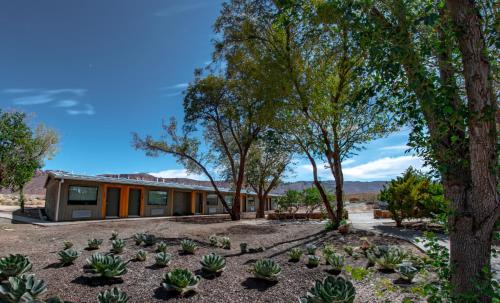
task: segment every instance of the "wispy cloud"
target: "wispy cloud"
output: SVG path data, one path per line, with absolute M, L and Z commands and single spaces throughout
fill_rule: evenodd
M 188 83 L 180 83 L 173 85 L 164 87 L 164 89 L 171 89 L 169 90 L 176 89 L 184 89 L 188 87 Z
M 391 146 L 386 146 L 379 149 L 382 150 L 391 150 L 402 151 L 410 149 L 410 147 L 406 145 L 393 145 Z
M 399 157 L 387 157 L 368 162 L 363 164 L 343 169 L 343 172 L 346 179 L 365 180 L 387 180 L 395 177 L 399 175 L 410 166 L 421 170 L 423 166 L 423 160 L 415 156 L 401 156 Z
M 207 179 L 205 175 L 195 174 L 189 174 L 186 169 L 172 169 L 168 170 L 165 170 L 157 172 L 153 172 L 149 174 L 159 178 L 189 178 L 197 180 L 205 180 Z
M 75 106 L 79 104 L 79 101 L 70 99 L 65 99 L 67 100 L 62 100 L 58 101 L 55 107 L 62 107 L 66 108 Z
M 12 102 L 17 105 L 36 105 L 49 103 L 55 100 L 54 99 L 50 94 L 46 94 L 42 93 L 40 94 L 28 96 L 13 98 Z
M 210 1 L 202 1 L 204 2 L 192 3 L 184 3 L 176 5 L 171 6 L 163 10 L 154 13 L 155 16 L 160 17 L 166 17 L 183 13 L 195 10 L 201 9 L 207 7 L 211 5 Z
M 67 109 L 66 112 L 71 115 L 94 115 L 95 113 L 94 107 L 90 104 L 85 104 L 84 108 L 78 109 Z

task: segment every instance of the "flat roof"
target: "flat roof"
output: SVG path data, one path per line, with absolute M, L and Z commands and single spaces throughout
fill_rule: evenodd
M 120 178 L 103 176 L 90 176 L 86 175 L 72 174 L 64 172 L 57 172 L 53 171 L 49 172 L 47 182 L 48 182 L 50 178 L 58 179 L 62 179 L 82 181 L 86 181 L 108 183 L 120 184 L 127 185 L 136 185 L 158 187 L 162 187 L 185 190 L 193 190 L 214 192 L 216 190 L 212 187 L 195 185 L 180 184 L 182 183 L 164 182 L 124 178 Z M 227 188 L 223 188 L 219 187 L 219 191 L 225 193 L 233 193 L 234 191 Z M 254 191 L 250 191 L 242 188 L 241 192 L 245 194 L 257 195 Z M 267 196 L 274 197 L 280 196 L 275 194 L 270 194 Z M 46 182 L 45 186 L 48 184 Z

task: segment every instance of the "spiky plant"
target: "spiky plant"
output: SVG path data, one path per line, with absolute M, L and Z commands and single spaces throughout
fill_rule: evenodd
M 220 246 L 224 249 L 230 249 L 231 247 L 231 239 L 228 237 L 221 237 L 220 240 Z
M 326 257 L 326 262 L 331 266 L 334 271 L 341 271 L 344 265 L 345 260 L 344 256 L 341 255 L 336 253 L 332 253 Z
M 324 246 L 322 250 L 322 254 L 325 259 L 330 255 L 335 253 L 335 247 L 333 245 L 329 244 L 328 244 Z
M 194 275 L 191 271 L 183 268 L 177 268 L 169 272 L 164 274 L 163 279 L 162 287 L 169 291 L 174 291 L 178 292 L 182 295 L 190 292 L 195 291 L 202 277 Z
M 112 245 L 111 252 L 115 254 L 119 254 L 123 252 L 125 246 L 125 242 L 121 239 L 114 239 L 116 240 L 112 240 Z
M 299 261 L 303 253 L 301 249 L 297 248 L 292 248 L 288 253 L 289 259 L 290 261 L 297 262 Z
M 222 272 L 225 268 L 226 264 L 226 262 L 224 258 L 218 255 L 212 253 L 207 255 L 203 256 L 200 262 L 204 271 L 210 273 L 218 273 Z
M 308 255 L 314 255 L 316 254 L 317 246 L 316 246 L 313 244 L 307 244 L 306 246 L 306 250 Z
M 155 263 L 157 266 L 164 267 L 168 265 L 170 263 L 172 256 L 171 254 L 164 252 L 160 252 L 156 254 L 155 255 Z
M 166 252 L 167 248 L 167 244 L 165 242 L 161 241 L 161 242 L 157 244 L 157 252 Z
M 110 239 L 110 240 L 114 240 L 118 239 L 119 233 L 116 231 L 112 231 L 112 233 Z
M 0 258 L 0 280 L 10 278 L 8 277 L 18 276 L 32 269 L 32 264 L 29 259 L 25 256 L 20 254 L 11 254 L 7 256 Z
M 278 277 L 282 270 L 279 264 L 270 259 L 261 259 L 256 262 L 253 266 L 252 270 L 251 270 L 254 274 L 255 278 L 261 279 L 269 281 L 277 281 Z
M 94 250 L 99 249 L 100 245 L 104 242 L 103 241 L 102 239 L 96 239 L 92 238 L 94 239 L 89 239 L 87 242 L 87 248 L 90 250 Z
M 140 251 L 137 251 L 134 258 L 136 261 L 140 261 L 141 262 L 145 261 L 147 257 L 147 253 L 143 250 L 138 250 Z
M 98 299 L 100 303 L 127 303 L 129 299 L 128 295 L 119 288 L 114 287 L 113 289 L 107 290 L 103 292 L 99 292 Z
M 194 254 L 196 249 L 198 248 L 197 244 L 193 241 L 189 239 L 183 239 L 180 244 L 182 252 L 188 254 Z
M 64 250 L 72 248 L 74 244 L 70 241 L 64 241 L 63 244 L 63 248 Z
M 308 257 L 307 265 L 311 267 L 316 267 L 320 264 L 320 260 L 321 260 L 319 256 L 315 255 L 310 255 L 306 256 Z
M 418 270 L 416 267 L 415 268 L 411 262 L 403 262 L 396 267 L 396 271 L 399 275 L 401 279 L 402 279 L 408 283 L 411 283 L 413 279 L 418 272 Z
M 76 250 L 72 249 L 66 249 L 58 252 L 59 259 L 61 264 L 66 265 L 74 264 L 72 263 L 78 258 L 80 254 Z
M 144 239 L 144 234 L 142 233 L 138 233 L 133 236 L 133 239 L 136 245 L 141 245 L 143 243 Z
M 142 239 L 144 243 L 146 246 L 150 246 L 154 245 L 156 241 L 156 237 L 154 235 L 150 234 L 143 234 L 143 238 Z
M 240 244 L 240 250 L 242 254 L 245 253 L 249 252 L 248 251 L 248 243 L 244 242 L 243 242 L 241 243 Z
M 209 237 L 209 241 L 210 245 L 214 247 L 218 247 L 219 245 L 219 237 L 215 235 L 210 235 Z
M 312 288 L 308 291 L 306 295 L 300 299 L 300 303 L 353 303 L 355 298 L 355 289 L 352 283 L 346 279 L 341 276 L 329 276 L 322 280 L 317 280 Z
M 394 246 L 390 246 L 386 251 L 384 250 L 383 249 L 378 258 L 377 256 L 376 263 L 382 270 L 387 270 L 394 271 L 398 264 L 402 263 L 407 257 L 407 253 L 402 249 L 398 247 Z
M 14 303 L 21 302 L 36 302 L 36 298 L 47 290 L 47 287 L 44 281 L 39 279 L 36 279 L 34 275 L 22 275 L 18 277 L 10 276 L 7 283 L 0 284 L 0 302 Z
M 105 256 L 101 254 L 97 253 L 90 256 L 92 257 L 87 258 L 87 262 L 91 269 L 93 273 L 98 275 L 104 278 L 112 278 L 120 276 L 126 273 L 127 271 L 126 267 L 126 263 L 118 256 L 112 255 L 107 255 Z
M 349 256 L 353 256 L 354 250 L 354 248 L 353 247 L 349 245 L 345 245 L 344 247 L 343 245 L 343 249 Z

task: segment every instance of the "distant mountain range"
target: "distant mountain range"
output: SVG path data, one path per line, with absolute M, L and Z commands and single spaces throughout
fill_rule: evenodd
M 190 185 L 207 186 L 211 186 L 210 181 L 203 181 L 186 178 L 159 178 L 147 173 L 136 173 L 134 174 L 104 174 L 100 176 L 130 179 L 135 179 L 153 181 L 175 183 Z M 356 181 L 344 181 L 344 192 L 347 194 L 374 193 L 378 192 L 387 182 L 385 181 L 372 181 L 368 182 Z M 44 185 L 49 171 L 38 171 L 33 179 L 25 186 L 25 193 L 33 195 L 45 195 Z M 280 185 L 273 193 L 281 194 L 290 189 L 297 190 L 301 190 L 315 186 L 312 181 L 297 181 L 293 182 L 287 182 Z M 333 193 L 335 190 L 335 184 L 333 180 L 329 180 L 325 181 L 321 181 L 326 190 Z M 229 188 L 230 186 L 229 182 L 217 181 L 217 186 Z M 9 190 L 3 189 L 0 193 L 5 194 L 11 193 Z

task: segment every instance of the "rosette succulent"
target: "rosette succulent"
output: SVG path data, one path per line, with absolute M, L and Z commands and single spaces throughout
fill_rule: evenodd
M 137 251 L 134 258 L 136 261 L 140 261 L 141 262 L 145 261 L 147 257 L 147 253 L 143 250 L 138 250 L 140 251 Z
M 119 288 L 114 287 L 113 289 L 104 291 L 105 292 L 100 292 L 98 296 L 98 299 L 100 303 L 127 303 L 129 299 L 128 295 Z
M 118 239 L 118 237 L 119 233 L 116 231 L 112 231 L 112 236 L 111 234 L 110 240 L 114 240 Z
M 320 263 L 320 257 L 315 255 L 310 255 L 306 256 L 308 257 L 307 265 L 311 267 L 317 267 Z
M 89 239 L 87 242 L 87 248 L 90 250 L 94 250 L 99 249 L 100 245 L 104 242 L 103 241 L 102 239 Z
M 142 233 L 138 233 L 133 236 L 133 239 L 136 245 L 141 245 L 143 243 L 144 239 L 144 234 Z
M 300 299 L 300 303 L 350 303 L 354 302 L 355 296 L 355 289 L 352 283 L 346 279 L 341 276 L 329 276 L 322 280 L 317 280 L 312 288 L 308 291 L 306 295 Z
M 291 248 L 288 253 L 289 259 L 290 261 L 297 262 L 299 261 L 303 253 L 301 249 L 297 248 Z
M 121 239 L 114 239 L 116 240 L 112 240 L 112 245 L 111 252 L 115 254 L 119 254 L 123 252 L 125 245 L 124 241 Z
M 202 277 L 194 275 L 191 271 L 181 268 L 177 268 L 168 273 L 164 274 L 162 283 L 162 287 L 169 291 L 174 291 L 178 292 L 183 295 L 189 292 L 195 291 Z
M 278 280 L 278 277 L 282 270 L 279 264 L 270 259 L 262 259 L 255 262 L 251 271 L 254 273 L 255 278 L 261 279 L 274 282 Z
M 219 237 L 215 235 L 210 235 L 209 237 L 209 241 L 210 245 L 214 247 L 218 247 L 219 245 Z
M 7 256 L 0 258 L 0 280 L 15 276 L 18 276 L 32 269 L 32 264 L 29 259 L 25 256 L 20 254 L 15 255 L 11 254 Z
M 126 267 L 126 263 L 118 256 L 112 255 L 104 255 L 97 253 L 87 258 L 87 262 L 93 273 L 105 278 L 112 278 L 120 276 L 126 273 L 127 271 Z
M 203 256 L 200 262 L 202 268 L 205 272 L 212 273 L 218 273 L 222 272 L 225 268 L 226 264 L 226 260 L 222 257 L 218 255 L 214 254 L 210 254 Z
M 34 275 L 22 275 L 18 277 L 10 276 L 7 283 L 0 284 L 0 302 L 16 303 L 19 302 L 36 302 L 36 298 L 47 290 L 47 287 L 44 281 L 39 279 L 36 279 Z
M 157 252 L 166 252 L 167 248 L 167 244 L 164 242 L 162 241 L 158 243 L 157 246 Z
M 313 244 L 307 244 L 306 246 L 306 250 L 308 255 L 314 255 L 316 254 L 317 246 L 316 246 Z
M 332 270 L 339 272 L 341 271 L 344 265 L 344 260 L 345 262 L 344 256 L 341 255 L 336 253 L 332 253 L 326 257 L 326 261 L 332 268 Z
M 396 267 L 396 272 L 399 274 L 400 278 L 409 283 L 411 283 L 413 279 L 418 272 L 418 270 L 416 267 L 415 268 L 411 262 L 403 262 Z
M 221 237 L 220 240 L 220 246 L 224 249 L 230 249 L 231 247 L 231 239 L 228 237 Z
M 394 271 L 398 264 L 402 263 L 407 257 L 407 252 L 400 248 L 395 246 L 391 246 L 386 251 L 385 249 L 381 250 L 379 248 L 380 254 L 376 260 L 376 264 L 383 270 L 387 270 Z
M 155 263 L 157 266 L 164 267 L 168 265 L 170 263 L 172 256 L 171 254 L 164 252 L 160 252 L 156 254 L 155 255 Z
M 183 239 L 180 244 L 182 252 L 188 254 L 194 254 L 195 250 L 199 247 L 197 245 L 194 241 L 187 239 Z
M 154 245 L 156 241 L 156 237 L 154 235 L 150 234 L 143 234 L 142 240 L 146 246 L 150 246 Z
M 72 263 L 78 258 L 80 254 L 76 250 L 72 249 L 66 249 L 58 252 L 59 259 L 61 264 L 66 265 L 74 264 Z

